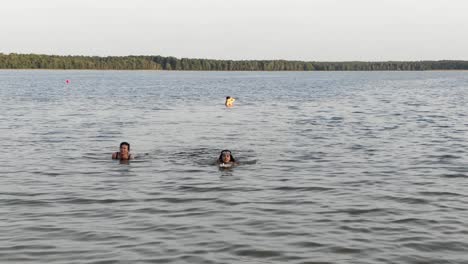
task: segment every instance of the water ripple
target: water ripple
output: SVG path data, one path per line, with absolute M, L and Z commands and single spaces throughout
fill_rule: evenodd
M 468 214 L 466 193 L 468 173 L 466 106 L 468 102 L 468 76 L 460 72 L 196 72 L 111 71 L 0 71 L 1 138 L 7 158 L 2 160 L 0 183 L 0 263 L 267 263 L 466 263 L 468 247 Z M 109 160 L 121 141 L 129 141 L 136 159 L 127 163 Z M 222 171 L 214 164 L 222 149 L 230 149 L 239 162 L 238 166 Z M 225 109 L 223 98 L 228 94 L 237 98 L 234 108 Z M 63 79 L 73 79 L 72 86 L 63 86 Z

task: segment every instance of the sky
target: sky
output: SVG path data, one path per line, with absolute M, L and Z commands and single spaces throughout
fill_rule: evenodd
M 56 55 L 114 56 L 143 55 L 173 56 L 179 58 L 195 58 L 241 60 L 277 59 L 311 61 L 375 61 L 440 60 L 444 59 L 459 60 L 468 60 L 468 0 L 462 0 L 39 0 L 1 0 L 0 5 L 0 53 L 28 53 Z

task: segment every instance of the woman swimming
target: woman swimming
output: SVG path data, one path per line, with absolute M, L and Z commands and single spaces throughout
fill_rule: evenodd
M 232 154 L 230 150 L 222 150 L 219 157 L 217 161 L 217 164 L 221 167 L 229 167 L 233 165 L 237 165 L 238 163 Z
M 116 152 L 112 154 L 112 159 L 127 160 L 133 159 L 133 157 L 130 153 L 130 144 L 126 142 L 122 142 L 120 145 L 120 152 Z

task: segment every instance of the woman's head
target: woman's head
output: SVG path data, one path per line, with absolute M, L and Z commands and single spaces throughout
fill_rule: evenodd
M 130 144 L 126 142 L 122 142 L 120 145 L 120 152 L 128 153 L 130 150 Z
M 229 150 L 222 150 L 218 159 L 219 162 L 224 163 L 235 162 L 235 158 L 232 155 L 231 151 Z

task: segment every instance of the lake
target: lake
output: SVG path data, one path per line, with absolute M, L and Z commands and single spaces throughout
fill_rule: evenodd
M 208 72 L 1 70 L 0 75 L 0 137 L 4 149 L 0 183 L 0 263 L 11 263 L 352 263 L 468 263 L 468 117 L 468 75 L 463 71 L 405 72 Z M 214 163 L 222 149 L 230 149 L 240 165 L 229 169 L 220 169 Z M 128 163 L 111 160 L 121 141 L 128 141 L 136 158 Z M 233 108 L 223 106 L 226 95 L 237 98 Z

